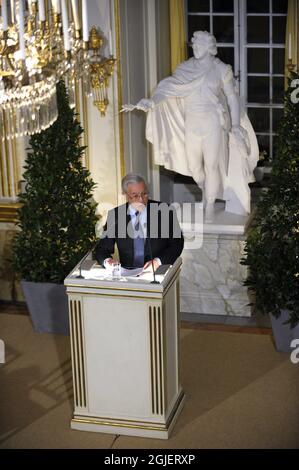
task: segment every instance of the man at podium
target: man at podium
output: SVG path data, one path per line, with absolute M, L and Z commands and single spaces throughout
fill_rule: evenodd
M 145 269 L 152 263 L 155 270 L 162 264 L 173 264 L 183 251 L 184 240 L 174 208 L 165 203 L 149 199 L 149 194 L 146 182 L 142 176 L 130 172 L 122 180 L 122 190 L 126 197 L 127 203 L 119 206 L 108 212 L 107 221 L 101 239 L 96 248 L 95 255 L 98 262 L 105 267 L 111 266 L 116 262 L 112 257 L 116 245 L 118 249 L 120 264 L 126 268 L 134 268 L 141 267 Z

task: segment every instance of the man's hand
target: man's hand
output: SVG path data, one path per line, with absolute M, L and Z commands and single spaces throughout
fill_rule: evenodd
M 104 263 L 104 267 L 110 269 L 108 268 L 112 268 L 114 264 L 118 263 L 118 261 L 117 261 L 112 258 L 109 258 L 105 259 Z
M 152 260 L 151 260 L 147 262 L 146 262 L 143 268 L 143 270 L 147 269 L 148 267 L 152 267 L 152 263 L 153 261 L 154 271 L 156 271 L 156 269 L 160 266 L 160 262 L 156 259 Z

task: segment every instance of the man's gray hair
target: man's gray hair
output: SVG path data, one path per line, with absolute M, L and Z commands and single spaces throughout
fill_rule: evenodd
M 125 195 L 127 193 L 129 184 L 144 183 L 146 190 L 147 188 L 148 190 L 147 185 L 144 179 L 141 175 L 134 173 L 128 173 L 128 174 L 124 176 L 121 183 L 122 191 Z

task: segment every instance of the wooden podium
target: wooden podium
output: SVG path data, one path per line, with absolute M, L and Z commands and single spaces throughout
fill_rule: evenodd
M 179 277 L 181 262 L 180 257 L 164 276 L 157 276 L 161 284 L 152 284 L 150 280 L 126 277 L 125 281 L 117 280 L 109 280 L 101 278 L 102 269 L 81 270 L 85 279 L 78 279 L 78 265 L 65 280 L 69 303 L 71 346 L 74 395 L 74 414 L 70 424 L 73 429 L 117 434 L 167 439 L 183 406 L 184 397 L 179 378 Z

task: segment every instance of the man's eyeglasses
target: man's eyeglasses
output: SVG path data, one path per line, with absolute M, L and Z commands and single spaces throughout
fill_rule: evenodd
M 142 192 L 140 193 L 127 193 L 129 198 L 133 200 L 144 199 L 148 197 L 148 192 Z

